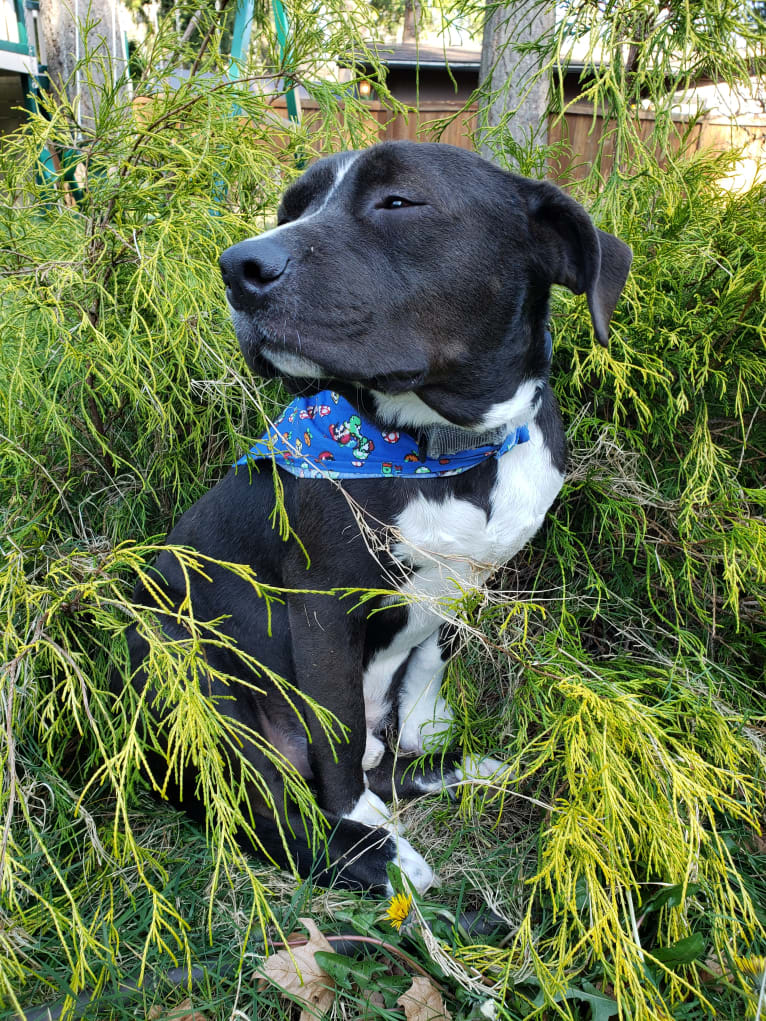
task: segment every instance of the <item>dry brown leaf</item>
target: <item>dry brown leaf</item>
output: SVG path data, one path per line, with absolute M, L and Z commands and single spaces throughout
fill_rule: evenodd
M 752 842 L 757 853 L 762 854 L 766 854 L 766 820 L 759 831 L 752 834 Z
M 165 1008 L 156 1004 L 149 1009 L 147 1016 L 150 1021 L 156 1021 L 161 1018 L 165 1021 L 208 1021 L 207 1017 L 201 1012 L 194 1009 L 191 998 L 187 998 L 175 1007 L 169 1008 Z
M 444 1004 L 440 993 L 427 976 L 415 976 L 409 989 L 402 994 L 397 1001 L 397 1005 L 403 1008 L 407 1021 L 451 1021 L 451 1017 Z
M 281 950 L 264 960 L 263 969 L 267 977 L 284 991 L 292 995 L 303 1007 L 299 1021 L 312 1021 L 329 1009 L 335 998 L 335 989 L 333 980 L 316 962 L 314 955 L 317 951 L 332 951 L 332 946 L 310 918 L 300 918 L 301 922 L 309 932 L 310 940 L 304 945 Z
M 722 979 L 729 982 L 735 981 L 730 969 L 722 967 L 720 961 L 714 956 L 710 954 L 703 963 L 699 965 L 700 975 L 700 979 L 703 983 L 710 984 L 715 984 Z

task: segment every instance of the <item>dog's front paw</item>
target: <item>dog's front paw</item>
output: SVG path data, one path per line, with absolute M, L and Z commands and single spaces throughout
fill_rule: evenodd
M 395 834 L 393 840 L 396 846 L 396 852 L 393 860 L 418 894 L 423 894 L 433 885 L 435 878 L 434 872 L 425 860 L 412 846 L 405 838 Z M 388 895 L 392 896 L 395 890 L 389 880 L 388 885 Z
M 382 799 L 367 788 L 360 797 L 352 810 L 343 818 L 362 823 L 373 828 L 383 828 L 392 832 L 396 830 L 391 817 L 390 811 Z
M 387 839 L 378 843 L 378 850 L 374 853 L 380 856 L 377 863 L 378 877 L 372 872 L 362 871 L 367 867 L 372 868 L 372 861 L 365 867 L 365 856 L 353 862 L 361 885 L 386 890 L 389 896 L 394 892 L 391 884 L 384 871 L 386 862 L 394 861 L 419 894 L 423 893 L 434 883 L 434 873 L 426 861 L 399 832 L 387 806 L 376 794 L 367 788 L 352 810 L 344 819 L 371 827 L 368 838 L 374 838 L 376 832 Z
M 448 733 L 453 720 L 453 712 L 443 698 L 439 697 L 433 702 L 428 702 L 423 708 L 426 712 L 420 712 L 417 704 L 405 715 L 400 718 L 399 741 L 399 752 L 404 755 L 421 755 L 427 752 L 437 751 L 448 743 Z

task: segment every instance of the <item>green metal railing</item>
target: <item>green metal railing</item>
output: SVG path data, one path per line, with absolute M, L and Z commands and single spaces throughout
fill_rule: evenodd
M 230 76 L 234 79 L 238 76 L 248 54 L 254 10 L 254 0 L 240 0 L 236 9 L 232 34 Z M 286 70 L 286 79 L 289 83 L 289 69 L 292 63 L 292 54 L 290 44 L 290 23 L 282 0 L 271 0 L 280 52 L 280 66 Z M 287 112 L 290 119 L 297 122 L 299 118 L 296 90 L 294 86 L 286 91 Z
M 30 47 L 29 41 L 27 35 L 23 4 L 22 0 L 13 0 L 13 7 L 16 15 L 17 27 L 18 41 L 0 39 L 0 54 L 4 52 L 8 53 L 21 54 L 28 56 L 34 56 L 34 49 Z M 2 67 L 2 57 L 0 56 L 0 67 Z

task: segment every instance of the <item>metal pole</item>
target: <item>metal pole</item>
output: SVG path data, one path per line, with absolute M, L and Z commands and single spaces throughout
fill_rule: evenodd
M 275 23 L 280 50 L 280 62 L 283 67 L 288 66 L 292 63 L 292 54 L 289 48 L 289 23 L 282 0 L 272 0 Z M 296 89 L 293 85 L 286 93 L 286 100 L 288 117 L 295 122 L 299 122 L 299 115 Z

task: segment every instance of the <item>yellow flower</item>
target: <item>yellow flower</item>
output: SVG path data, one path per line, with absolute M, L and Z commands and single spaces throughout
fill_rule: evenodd
M 398 893 L 393 896 L 386 912 L 386 915 L 392 927 L 398 931 L 409 915 L 412 903 L 412 896 L 408 894 Z
M 747 1006 L 746 1015 L 750 1017 L 756 1016 L 759 1004 L 762 1006 L 761 998 L 766 988 L 766 957 L 735 957 L 734 960 L 737 968 L 749 987 L 748 993 L 750 1001 Z

